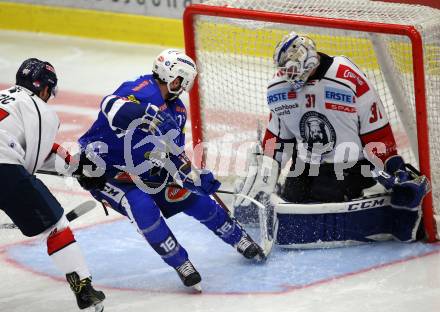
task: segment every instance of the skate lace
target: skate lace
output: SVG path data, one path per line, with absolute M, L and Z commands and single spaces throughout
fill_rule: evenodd
M 68 282 L 72 291 L 77 294 L 81 292 L 82 289 L 90 283 L 90 279 L 88 278 L 81 280 L 75 276 L 71 276 L 73 275 L 67 277 Z
M 185 278 L 186 277 L 191 274 L 195 272 L 196 272 L 195 269 L 191 263 L 192 262 L 187 261 L 179 267 L 177 269 L 181 275 L 182 274 Z
M 253 244 L 253 242 L 249 240 L 246 236 L 243 236 L 237 244 L 237 250 L 244 252 L 247 248 Z

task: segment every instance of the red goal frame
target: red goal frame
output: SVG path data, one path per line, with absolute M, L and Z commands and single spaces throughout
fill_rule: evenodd
M 214 16 L 270 22 L 277 22 L 287 24 L 330 28 L 408 36 L 411 42 L 414 79 L 414 83 L 419 162 L 421 172 L 431 181 L 429 135 L 425 83 L 425 75 L 423 59 L 423 43 L 421 35 L 413 25 L 402 25 L 329 18 L 270 12 L 195 4 L 189 6 L 185 9 L 183 18 L 185 47 L 186 53 L 197 62 L 195 46 L 193 20 L 196 15 Z M 203 141 L 202 124 L 200 108 L 199 88 L 197 78 L 190 93 L 190 111 L 193 142 L 194 148 Z M 423 221 L 429 242 L 436 242 L 436 227 L 433 215 L 433 206 L 432 191 L 423 200 Z M 194 155 L 200 157 L 203 155 Z

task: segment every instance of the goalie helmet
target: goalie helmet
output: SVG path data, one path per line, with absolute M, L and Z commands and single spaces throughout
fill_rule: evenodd
M 18 70 L 16 74 L 16 85 L 24 87 L 38 95 L 46 86 L 49 88 L 49 94 L 56 95 L 57 89 L 57 83 L 58 81 L 54 67 L 48 62 L 42 61 L 36 58 L 31 58 L 24 61 Z
M 166 83 L 170 93 L 179 95 L 184 91 L 189 92 L 193 85 L 197 72 L 196 66 L 193 60 L 188 56 L 179 50 L 172 49 L 168 49 L 161 52 L 156 58 L 153 64 L 153 72 L 157 77 L 160 80 Z M 182 78 L 180 90 L 171 90 L 170 85 L 178 76 Z
M 276 47 L 273 58 L 277 69 L 277 76 L 292 84 L 294 91 L 302 88 L 312 72 L 319 64 L 319 60 L 315 44 L 311 39 L 305 36 L 300 36 L 294 32 L 291 33 L 283 37 Z

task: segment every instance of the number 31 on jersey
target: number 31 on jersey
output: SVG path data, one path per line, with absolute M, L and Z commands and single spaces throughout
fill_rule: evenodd
M 375 101 L 371 107 L 371 115 L 369 121 L 370 123 L 374 123 L 380 119 L 384 118 L 383 117 L 381 112 L 376 102 L 375 104 Z

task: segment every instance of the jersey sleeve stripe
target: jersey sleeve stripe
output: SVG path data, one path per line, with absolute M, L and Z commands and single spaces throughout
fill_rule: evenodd
M 365 134 L 360 135 L 363 146 L 373 143 L 374 144 L 380 143 L 385 145 L 385 150 L 381 152 L 376 148 L 372 144 L 371 151 L 367 148 L 367 152 L 372 153 L 383 161 L 383 162 L 390 157 L 397 154 L 397 149 L 395 140 L 392 131 L 391 127 L 389 123 L 388 123 L 383 127 L 375 130 Z
M 112 103 L 112 106 L 107 115 L 107 119 L 108 119 L 110 125 L 113 127 L 119 128 L 114 122 L 114 120 L 119 110 L 123 107 L 126 102 L 122 100 L 117 100 Z
M 119 98 L 115 97 L 107 100 L 107 99 L 103 102 L 102 109 L 104 113 L 105 114 L 107 115 L 113 106 L 114 102 Z

